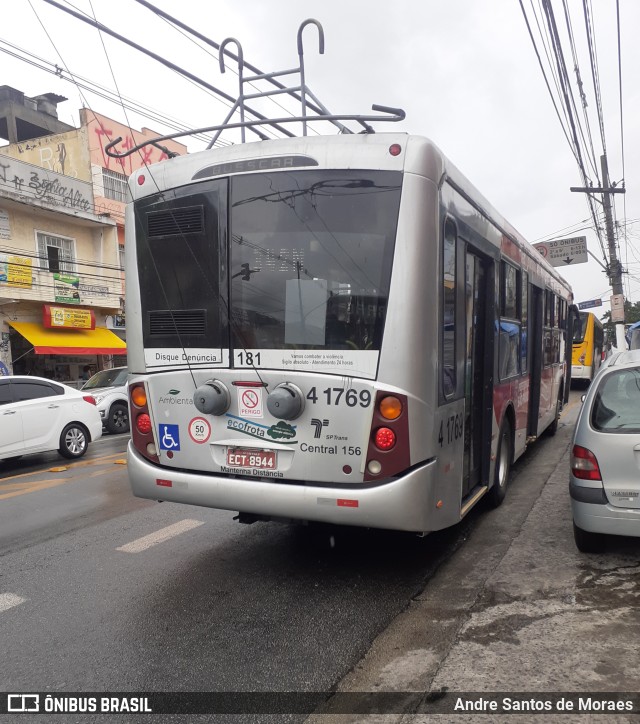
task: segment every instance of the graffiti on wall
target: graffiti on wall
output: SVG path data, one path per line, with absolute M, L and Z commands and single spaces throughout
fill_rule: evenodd
M 0 158 L 0 195 L 3 191 L 8 197 L 24 201 L 36 200 L 43 206 L 59 209 L 61 208 L 75 211 L 92 212 L 93 207 L 91 185 L 85 182 L 25 163 L 7 156 Z
M 151 145 L 145 147 L 125 158 L 119 159 L 108 156 L 104 149 L 112 141 L 119 137 L 123 139 L 118 145 L 117 151 L 129 150 L 144 141 L 158 137 L 160 134 L 145 128 L 139 131 L 130 128 L 114 120 L 85 109 L 81 110 L 81 120 L 88 128 L 91 163 L 106 169 L 127 175 L 149 164 L 155 163 L 168 159 L 167 153 L 156 147 Z M 187 149 L 185 145 L 175 141 L 168 140 L 161 143 L 166 148 L 181 155 L 187 154 Z
M 50 171 L 86 181 L 90 181 L 90 166 L 86 138 L 86 132 L 82 129 L 78 129 L 62 134 L 58 134 L 9 145 L 3 148 L 1 153 Z

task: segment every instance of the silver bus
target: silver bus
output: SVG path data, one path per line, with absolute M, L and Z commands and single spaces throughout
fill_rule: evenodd
M 216 148 L 165 161 L 135 173 L 130 182 L 133 199 L 126 210 L 126 307 L 131 429 L 127 463 L 133 493 L 139 497 L 231 510 L 244 522 L 273 519 L 324 522 L 426 533 L 456 524 L 485 495 L 497 506 L 504 498 L 510 466 L 544 430 L 555 432 L 568 379 L 565 355 L 570 288 L 562 278 L 483 197 L 428 138 L 397 133 L 368 133 L 277 139 Z

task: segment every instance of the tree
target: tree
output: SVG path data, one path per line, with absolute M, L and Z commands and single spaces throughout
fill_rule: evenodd
M 640 302 L 632 302 L 625 300 L 624 305 L 625 321 L 625 325 L 631 324 L 640 320 Z M 611 312 L 607 311 L 602 315 L 603 326 L 607 335 L 607 339 L 615 342 L 616 337 L 615 328 L 615 324 L 611 322 Z

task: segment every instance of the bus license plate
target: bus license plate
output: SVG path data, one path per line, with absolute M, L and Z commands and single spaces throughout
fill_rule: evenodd
M 228 449 L 227 454 L 227 465 L 231 467 L 240 468 L 248 468 L 272 470 L 276 469 L 276 451 L 263 451 L 248 449 L 236 449 Z

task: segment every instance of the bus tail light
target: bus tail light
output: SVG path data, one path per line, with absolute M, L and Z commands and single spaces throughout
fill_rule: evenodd
M 141 408 L 147 406 L 147 399 L 145 387 L 141 385 L 135 385 L 131 390 L 131 400 L 136 406 Z
M 148 434 L 152 429 L 150 416 L 146 413 L 142 413 L 136 417 L 136 425 L 140 433 L 144 434 Z
M 374 443 L 379 450 L 384 451 L 392 450 L 396 443 L 396 436 L 393 430 L 387 427 L 377 428 L 374 438 Z
M 398 475 L 410 466 L 409 435 L 407 407 L 407 396 L 380 390 L 376 394 L 364 474 L 364 480 L 368 482 Z
M 571 456 L 571 469 L 573 476 L 580 479 L 596 481 L 601 481 L 602 479 L 597 459 L 591 451 L 578 445 L 574 445 Z
M 398 397 L 389 395 L 383 398 L 382 399 L 379 404 L 379 409 L 381 416 L 387 420 L 395 420 L 402 414 L 402 403 Z
M 129 390 L 131 417 L 131 436 L 133 444 L 136 450 L 147 459 L 155 463 L 159 463 L 159 460 L 153 434 L 153 426 L 148 405 L 148 398 L 146 389 L 143 384 L 138 382 L 130 385 Z
M 584 365 L 586 360 L 586 353 L 584 352 L 580 355 L 579 359 L 579 363 L 582 365 Z

